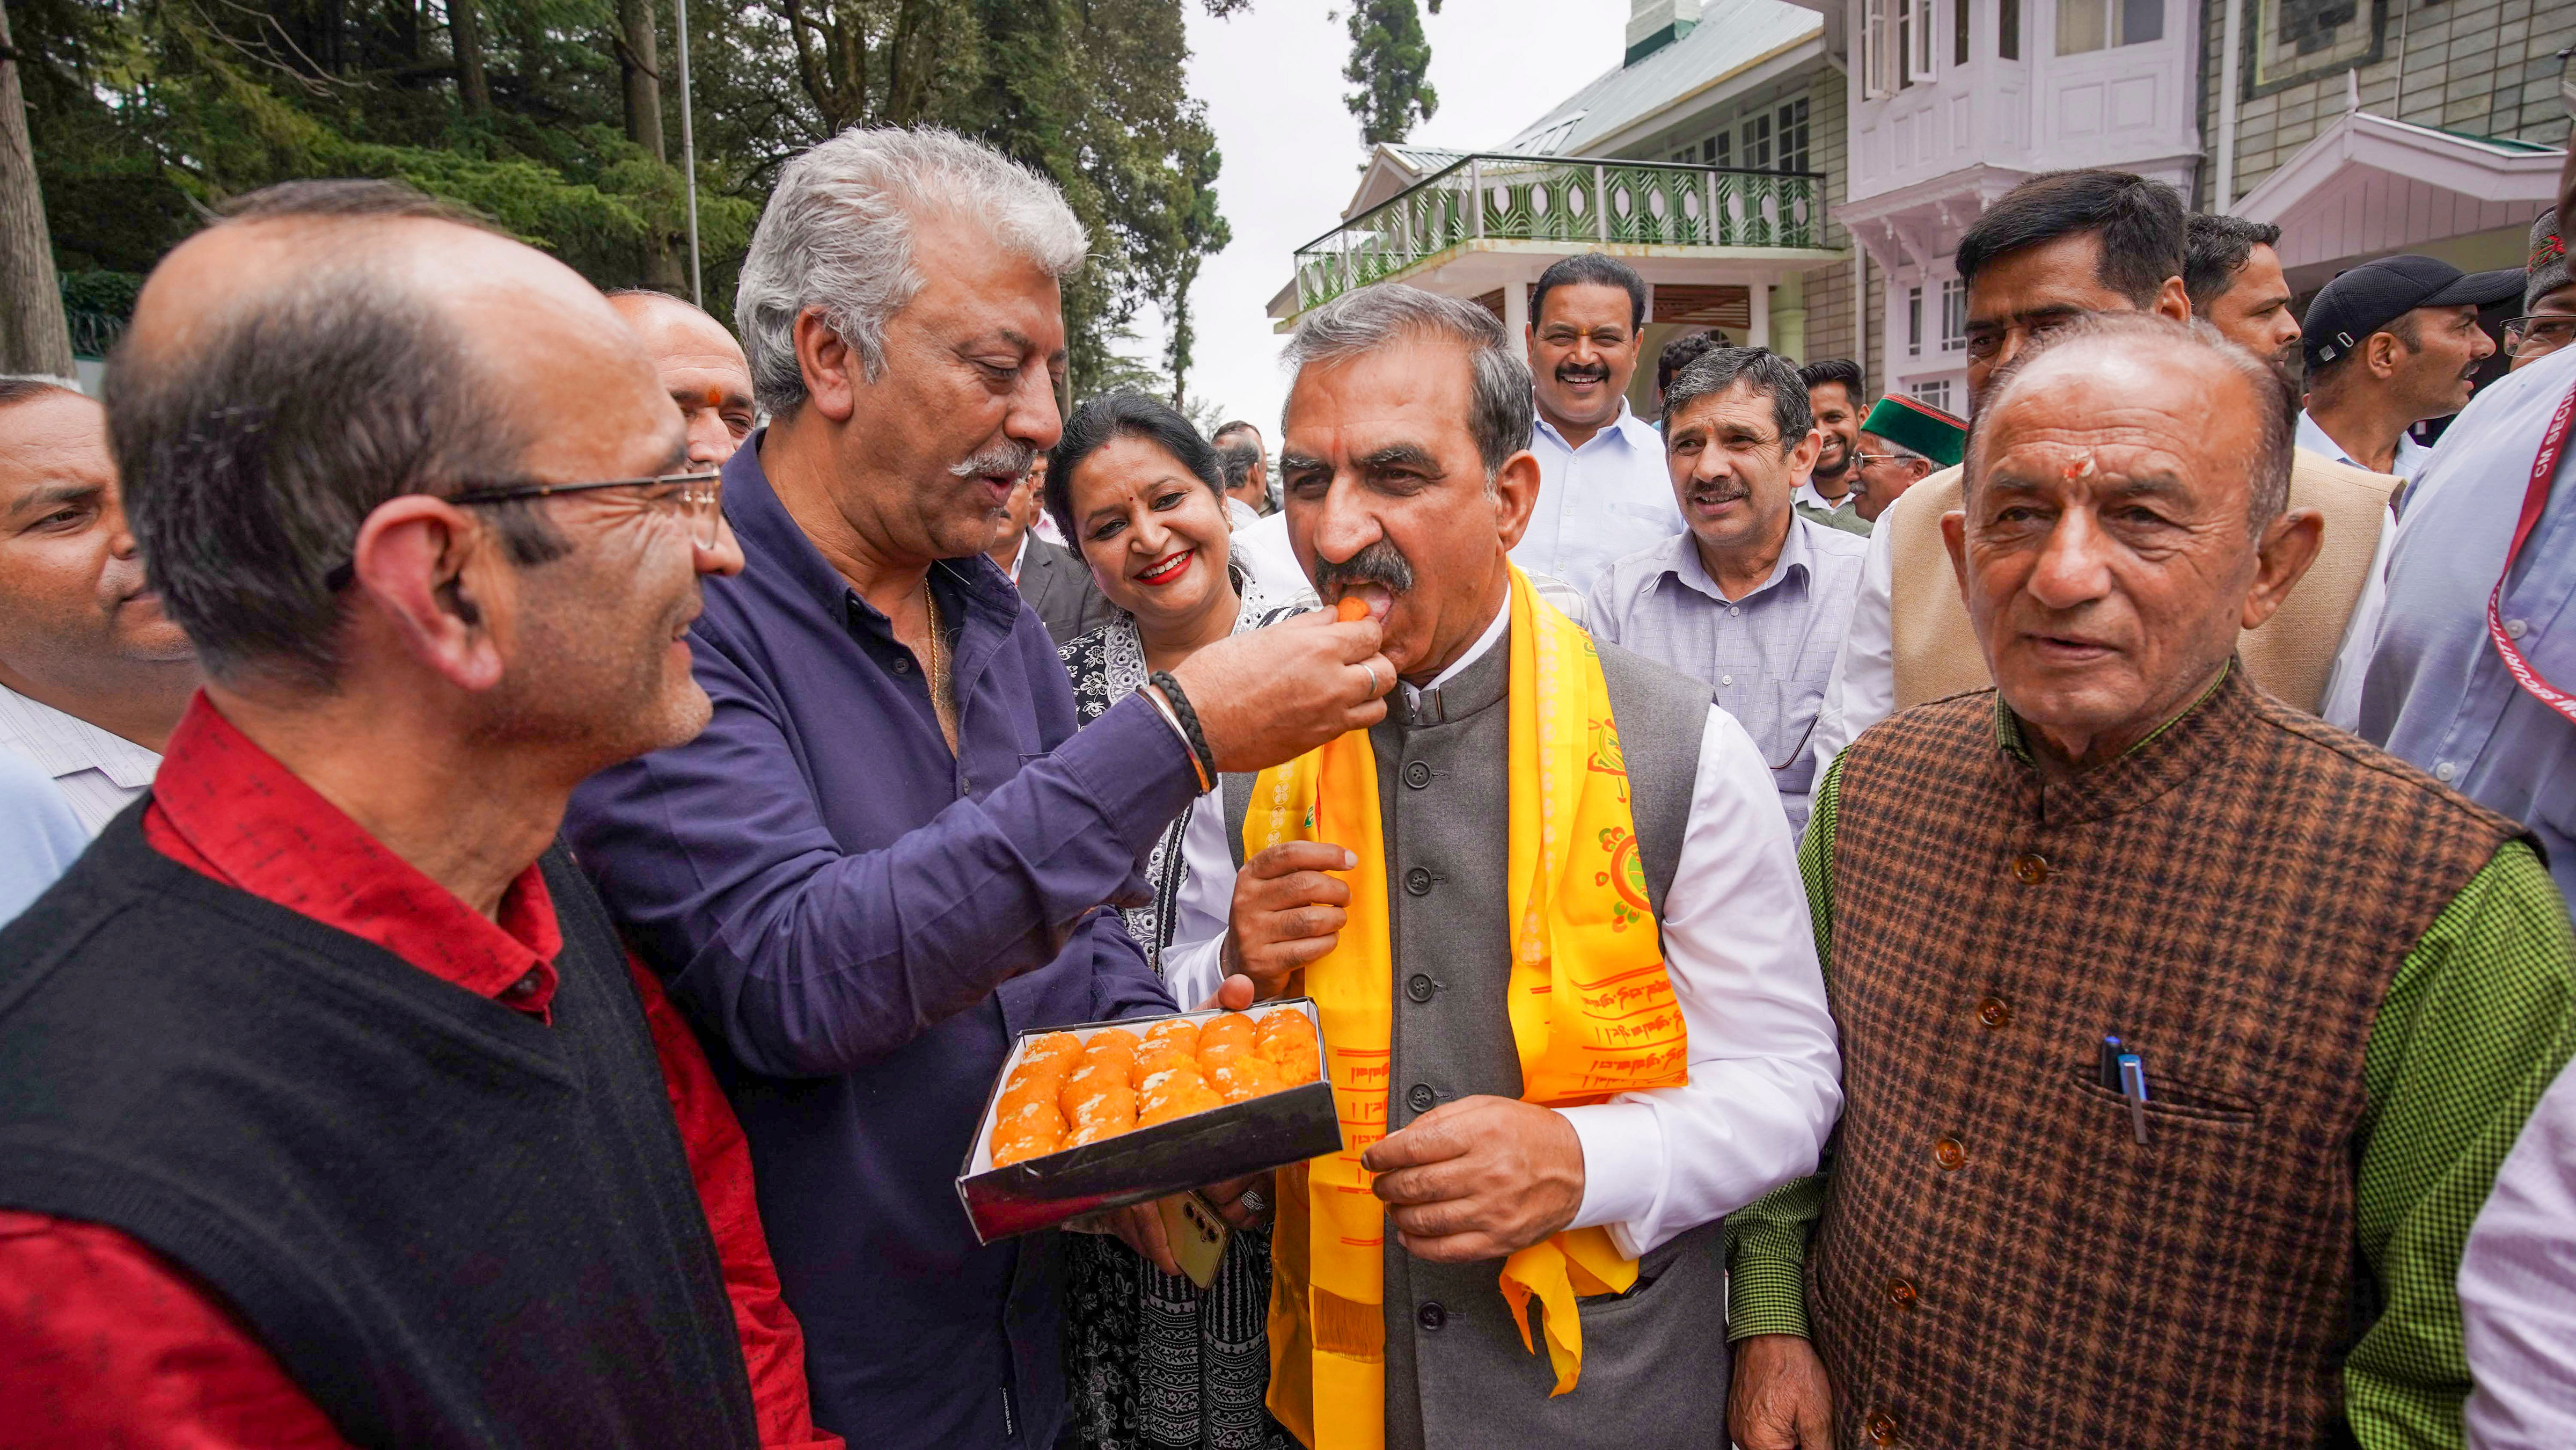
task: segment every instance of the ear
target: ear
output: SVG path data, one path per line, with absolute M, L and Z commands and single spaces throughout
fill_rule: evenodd
M 1953 564 L 1955 580 L 1963 598 L 1968 597 L 1968 569 L 1965 552 L 1966 545 L 1965 532 L 1966 516 L 1963 510 L 1953 510 L 1942 514 L 1940 526 L 1945 546 Z
M 1524 339 L 1525 359 L 1535 373 L 1537 366 L 1535 354 L 1535 317 L 1524 324 Z
M 467 512 L 436 498 L 411 493 L 381 504 L 362 522 L 353 550 L 353 585 L 365 607 L 372 608 L 420 664 L 464 691 L 486 690 L 500 680 L 505 662 L 494 631 L 496 609 L 507 607 L 509 571 L 489 533 Z
M 2179 276 L 2172 276 L 2165 279 L 2150 310 L 2178 321 L 2189 321 L 2192 314 L 2184 279 Z
M 1496 475 L 1493 486 L 1496 499 L 1496 521 L 1499 540 L 1506 551 L 1516 546 L 1529 524 L 1540 488 L 1540 467 L 1533 453 L 1524 449 L 1510 457 Z
M 2383 331 L 2374 333 L 2364 341 L 2361 361 L 2375 377 L 2385 379 L 2393 375 L 2401 358 L 2402 342 L 2395 334 Z
M 1811 474 L 1820 456 L 1824 436 L 1821 430 L 1811 429 L 1798 445 L 1789 452 L 1787 460 L 1791 472 L 1797 474 Z
M 2305 508 L 2289 510 L 2266 527 L 2257 546 L 2256 576 L 2240 613 L 2240 629 L 2255 629 L 2263 624 L 2275 613 L 2315 559 L 2321 547 L 2324 524 L 2320 511 Z
M 795 350 L 807 394 L 805 404 L 835 422 L 846 422 L 853 412 L 855 392 L 865 379 L 860 354 L 825 321 L 820 308 L 808 308 L 801 312 L 794 323 Z

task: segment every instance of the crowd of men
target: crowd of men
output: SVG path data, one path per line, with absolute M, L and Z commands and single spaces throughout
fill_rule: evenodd
M 666 295 L 600 292 L 552 259 L 396 184 L 302 181 L 243 197 L 153 271 L 98 402 L 51 381 L 0 382 L 0 1444 L 55 1446 L 1649 1446 L 2576 1445 L 2576 729 L 2575 289 L 2554 210 L 2534 223 L 2527 267 L 2471 275 L 2424 256 L 2365 262 L 2294 310 L 2274 231 L 2107 170 L 2034 177 L 1966 230 L 1968 417 L 1705 331 L 1669 341 L 1642 386 L 1647 286 L 1606 254 L 1549 267 L 1516 339 L 1481 305 L 1386 282 L 1301 318 L 1280 434 L 1129 416 L 1210 502 L 1243 600 L 1284 601 L 1080 708 L 1065 663 L 1135 595 L 1062 501 L 1108 452 L 1062 448 L 1063 287 L 1091 241 L 1046 180 L 942 130 L 851 130 L 784 166 L 743 263 L 733 329 Z M 1024 1032 L 1288 996 L 1315 999 L 1345 1147 L 1206 1197 L 1267 1253 L 1266 1380 L 1121 1421 L 1067 1355 L 1063 1233 L 980 1242 L 954 1190 L 1000 1066 Z M 1177 936 L 1140 942 L 1122 919 L 1168 851 L 1186 862 Z M 1177 1264 L 1150 1204 L 1080 1222 L 1168 1274 Z

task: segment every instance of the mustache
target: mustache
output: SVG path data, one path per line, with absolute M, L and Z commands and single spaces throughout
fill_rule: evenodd
M 1414 585 L 1414 573 L 1408 559 L 1391 541 L 1380 539 L 1345 561 L 1336 563 L 1318 556 L 1315 564 L 1314 583 L 1319 593 L 1364 583 L 1379 584 L 1397 596 L 1408 593 Z
M 1034 467 L 1039 451 L 1033 446 L 1021 441 L 1006 438 L 980 450 L 965 460 L 950 467 L 949 471 L 956 477 L 1004 476 L 1023 477 Z
M 1567 362 L 1559 364 L 1555 371 L 1556 378 L 1563 382 L 1604 381 L 1609 377 L 1610 371 L 1605 363 L 1581 364 Z

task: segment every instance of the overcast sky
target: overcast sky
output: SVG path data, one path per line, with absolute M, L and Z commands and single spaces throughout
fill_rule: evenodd
M 1199 333 L 1188 390 L 1260 425 L 1274 453 L 1285 382 L 1276 365 L 1280 343 L 1263 308 L 1290 278 L 1293 250 L 1332 226 L 1355 189 L 1364 155 L 1356 120 L 1344 106 L 1348 0 L 1256 0 L 1250 13 L 1215 21 L 1190 4 L 1190 92 L 1205 103 L 1223 157 L 1218 200 L 1235 238 L 1227 251 L 1206 261 L 1193 294 Z M 1441 14 L 1423 17 L 1434 55 L 1430 80 L 1440 97 L 1439 112 L 1408 139 L 1419 144 L 1467 149 L 1492 148 L 1619 61 L 1631 0 L 1446 0 Z M 1140 347 L 1159 351 L 1164 337 L 1160 318 L 1140 318 Z

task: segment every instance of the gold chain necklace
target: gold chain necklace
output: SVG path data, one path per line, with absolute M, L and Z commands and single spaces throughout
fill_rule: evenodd
M 949 655 L 941 613 L 926 573 L 923 586 L 928 625 L 928 684 L 935 715 L 953 757 L 959 750 L 957 711 L 952 695 Z

